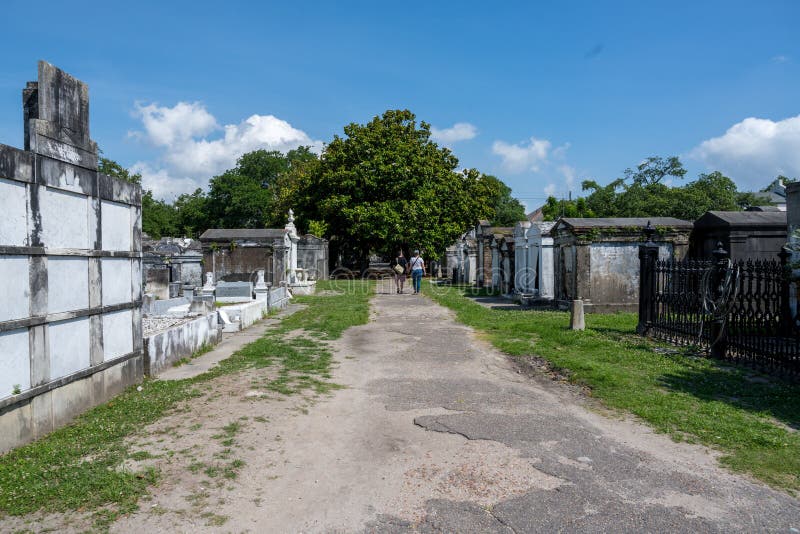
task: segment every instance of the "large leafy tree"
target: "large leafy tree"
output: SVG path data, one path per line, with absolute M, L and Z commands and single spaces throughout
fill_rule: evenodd
M 299 179 L 301 171 L 316 162 L 317 156 L 307 147 L 301 147 L 284 154 L 278 151 L 258 150 L 244 154 L 239 159 L 236 166 L 211 179 L 205 207 L 208 211 L 207 225 L 223 228 L 259 228 L 284 225 L 286 218 L 286 214 L 298 189 L 306 184 Z
M 365 124 L 352 123 L 344 127 L 344 137 L 337 136 L 327 145 L 314 169 L 312 180 L 295 195 L 298 210 L 310 220 L 324 221 L 333 245 L 349 260 L 362 265 L 372 251 L 387 252 L 395 247 L 419 248 L 430 254 L 439 254 L 479 218 L 491 218 L 494 214 L 494 201 L 498 195 L 497 179 L 491 180 L 473 169 L 457 172 L 458 160 L 448 149 L 440 147 L 430 139 L 430 126 L 424 122 L 417 122 L 415 115 L 407 110 L 389 110 Z

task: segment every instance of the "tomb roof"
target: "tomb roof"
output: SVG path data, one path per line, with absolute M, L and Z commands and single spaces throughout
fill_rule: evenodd
M 787 224 L 787 216 L 786 212 L 780 211 L 708 211 L 695 222 L 695 227 L 764 226 L 785 227 Z
M 208 229 L 200 237 L 200 241 L 234 240 L 239 239 L 262 240 L 281 238 L 287 233 L 287 229 Z
M 635 227 L 642 228 L 646 226 L 649 221 L 652 226 L 692 229 L 692 222 L 671 217 L 636 217 L 626 218 L 620 217 L 618 218 L 560 218 L 554 225 L 553 229 L 563 227 L 567 227 L 572 229 L 583 228 L 631 228 Z

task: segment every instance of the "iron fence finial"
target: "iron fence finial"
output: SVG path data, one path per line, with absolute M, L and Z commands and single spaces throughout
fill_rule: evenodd
M 644 227 L 643 232 L 645 234 L 647 243 L 652 243 L 653 239 L 652 238 L 656 231 L 654 227 L 651 225 L 651 221 L 649 220 L 648 219 L 647 225 Z

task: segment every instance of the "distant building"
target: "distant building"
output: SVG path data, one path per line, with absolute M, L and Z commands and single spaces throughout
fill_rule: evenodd
M 780 179 L 776 179 L 766 188 L 762 191 L 753 193 L 756 199 L 759 204 L 750 207 L 747 211 L 786 211 L 786 186 Z

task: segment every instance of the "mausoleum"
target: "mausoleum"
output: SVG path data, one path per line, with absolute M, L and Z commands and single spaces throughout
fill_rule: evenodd
M 724 249 L 728 251 L 732 260 L 761 259 L 775 260 L 787 239 L 787 211 L 709 211 L 695 221 L 691 239 L 691 256 L 699 258 L 711 258 L 711 252 L 715 249 L 718 242 L 722 243 Z
M 639 270 L 638 246 L 643 242 L 643 229 L 649 222 L 657 229 L 653 239 L 659 246 L 659 257 L 683 259 L 688 253 L 690 231 L 694 228 L 691 222 L 669 217 L 647 218 L 560 218 L 550 231 L 553 241 L 554 269 L 554 293 L 560 307 L 566 307 L 574 300 L 583 300 L 586 312 L 599 312 L 634 311 L 638 310 Z
M 525 302 L 535 300 L 550 300 L 554 299 L 553 241 L 550 232 L 555 222 L 541 222 L 521 221 L 514 227 L 515 274 L 514 278 L 515 294 L 520 301 Z

